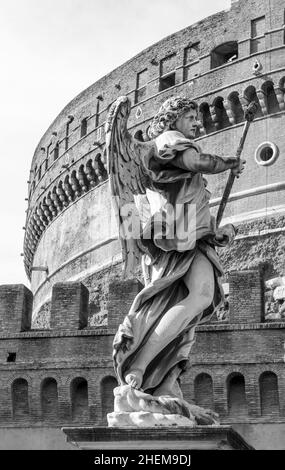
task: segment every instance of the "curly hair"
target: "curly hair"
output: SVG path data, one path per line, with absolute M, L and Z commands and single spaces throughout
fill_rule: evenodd
M 175 130 L 175 123 L 178 118 L 185 113 L 193 109 L 197 111 L 198 107 L 196 102 L 184 97 L 174 96 L 167 99 L 161 106 L 159 110 L 151 122 L 147 132 L 150 139 L 155 138 L 162 133 L 167 130 Z

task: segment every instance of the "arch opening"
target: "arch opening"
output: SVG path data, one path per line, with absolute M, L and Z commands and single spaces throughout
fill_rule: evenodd
M 20 378 L 15 380 L 12 384 L 11 390 L 12 394 L 12 413 L 14 419 L 26 419 L 29 415 L 29 409 L 28 386 L 27 380 Z
M 88 395 L 88 385 L 87 380 L 81 377 L 78 377 L 72 380 L 71 387 L 71 397 L 72 419 L 75 420 L 86 420 L 89 418 Z
M 194 391 L 195 403 L 199 406 L 212 409 L 214 408 L 213 391 L 213 384 L 212 379 L 210 375 L 205 373 L 201 373 L 195 378 L 194 385 Z
M 213 105 L 216 117 L 215 123 L 218 130 L 223 129 L 230 126 L 230 121 L 224 106 L 224 100 L 222 97 L 218 97 L 214 100 Z
M 248 415 L 248 409 L 245 390 L 245 381 L 243 375 L 239 373 L 237 373 L 230 376 L 227 381 L 227 387 L 228 409 L 228 416 L 236 418 L 242 417 Z
M 239 97 L 239 93 L 237 92 L 233 92 L 229 95 L 228 100 L 230 103 L 233 114 L 234 115 L 235 123 L 239 123 L 243 121 L 244 121 L 244 113 Z
M 261 88 L 264 93 L 265 97 L 265 102 L 268 114 L 270 114 L 275 113 L 279 111 L 279 105 L 274 88 L 273 82 L 269 81 L 268 81 L 263 84 Z
M 258 97 L 254 86 L 251 85 L 247 87 L 244 92 L 244 97 L 249 105 L 252 101 L 256 103 L 257 107 L 257 110 L 255 115 L 256 117 L 260 117 L 263 116 L 263 115 Z
M 102 418 L 106 423 L 107 421 L 107 413 L 110 413 L 114 411 L 114 397 L 113 392 L 114 388 L 118 386 L 118 384 L 116 378 L 111 376 L 109 376 L 102 379 L 100 387 L 101 403 L 102 414 Z
M 215 129 L 210 110 L 209 105 L 209 104 L 205 102 L 206 103 L 202 103 L 199 108 L 200 119 L 205 130 L 206 134 L 208 134 L 214 131 Z
M 47 378 L 42 382 L 41 389 L 41 405 L 42 415 L 44 419 L 56 419 L 58 416 L 58 394 L 57 381 L 53 378 Z
M 280 411 L 279 399 L 278 388 L 278 380 L 276 374 L 272 372 L 268 371 L 263 373 L 262 373 L 259 379 L 260 400 L 261 412 L 261 416 L 278 416 Z
M 231 63 L 237 59 L 238 59 L 238 45 L 237 41 L 230 41 L 222 44 L 213 49 L 211 53 L 211 69 L 216 68 L 222 65 L 229 63 Z

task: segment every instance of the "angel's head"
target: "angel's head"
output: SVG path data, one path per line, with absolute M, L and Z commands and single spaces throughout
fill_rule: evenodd
M 148 134 L 151 139 L 155 138 L 159 135 L 168 130 L 177 130 L 183 134 L 187 138 L 194 138 L 196 133 L 197 123 L 198 107 L 197 103 L 187 98 L 176 96 L 167 99 L 162 105 L 157 113 L 154 117 L 148 129 Z

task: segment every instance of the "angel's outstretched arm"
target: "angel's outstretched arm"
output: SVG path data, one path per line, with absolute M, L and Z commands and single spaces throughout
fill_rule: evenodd
M 204 153 L 200 153 L 192 147 L 182 152 L 179 152 L 177 156 L 173 162 L 174 165 L 180 168 L 185 170 L 189 170 L 195 173 L 214 174 L 219 173 L 225 171 L 229 169 L 235 169 L 239 167 L 239 162 L 236 157 L 225 157 Z

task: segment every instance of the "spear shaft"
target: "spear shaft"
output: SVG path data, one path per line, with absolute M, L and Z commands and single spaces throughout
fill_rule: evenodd
M 240 162 L 240 159 L 249 127 L 254 118 L 257 108 L 256 102 L 252 102 L 248 107 L 245 113 L 245 117 L 246 121 L 244 125 L 242 134 L 236 154 L 238 162 Z M 231 171 L 227 181 L 218 211 L 216 219 L 216 226 L 219 227 L 221 221 L 223 216 L 224 211 L 236 177 Z

